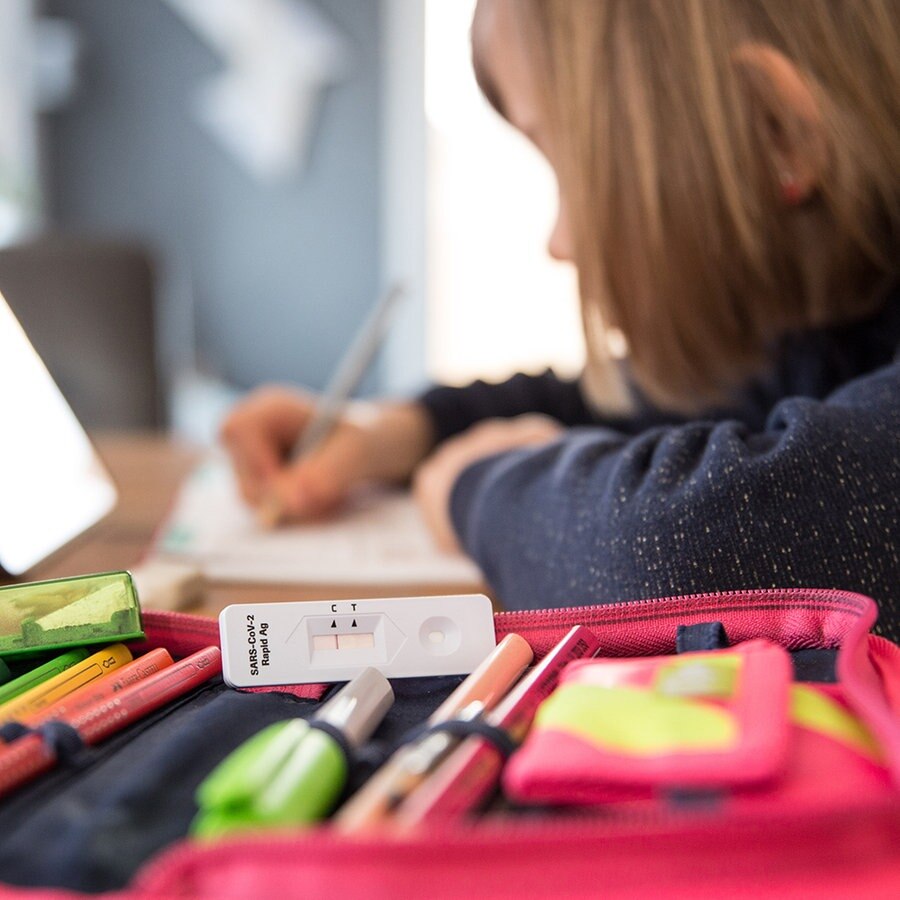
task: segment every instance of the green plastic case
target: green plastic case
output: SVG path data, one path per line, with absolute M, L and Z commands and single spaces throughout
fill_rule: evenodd
M 138 597 L 130 573 L 122 571 L 0 587 L 0 657 L 6 658 L 78 646 L 109 643 L 143 637 Z

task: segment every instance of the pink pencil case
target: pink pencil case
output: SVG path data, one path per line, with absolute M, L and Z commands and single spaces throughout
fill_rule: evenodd
M 341 837 L 328 826 L 235 838 L 211 845 L 184 837 L 194 810 L 192 786 L 247 736 L 246 715 L 284 717 L 286 704 L 298 711 L 314 707 L 324 688 L 308 685 L 289 691 L 275 689 L 232 696 L 223 686 L 213 686 L 103 746 L 92 747 L 51 782 L 33 784 L 29 793 L 8 799 L 0 856 L 40 816 L 40 840 L 20 844 L 31 878 L 14 881 L 0 871 L 0 896 L 29 900 L 77 900 L 102 889 L 117 900 L 156 900 L 175 897 L 245 898 L 256 894 L 354 897 L 514 897 L 605 896 L 695 898 L 699 895 L 732 897 L 897 896 L 900 869 L 900 647 L 869 633 L 877 613 L 872 600 L 839 590 L 775 589 L 698 595 L 496 615 L 497 640 L 514 631 L 527 639 L 539 661 L 575 624 L 589 627 L 599 639 L 603 658 L 614 662 L 674 657 L 678 628 L 720 622 L 734 648 L 769 640 L 790 655 L 796 672 L 789 690 L 787 754 L 777 776 L 695 791 L 716 794 L 708 804 L 688 803 L 664 785 L 651 785 L 647 801 L 511 810 L 502 803 L 471 819 L 427 828 L 402 837 L 386 832 L 358 838 Z M 182 614 L 148 612 L 145 618 L 146 641 L 131 647 L 136 654 L 162 645 L 179 658 L 217 641 L 216 622 Z M 92 876 L 126 862 L 131 873 L 116 884 L 87 887 L 72 877 L 73 868 Z M 828 712 L 844 709 L 877 744 L 878 758 L 865 755 L 866 740 L 842 730 L 848 719 L 823 715 L 816 702 L 824 697 Z M 146 847 L 153 823 L 166 830 L 154 848 Z M 169 741 L 176 751 L 161 775 L 150 760 L 168 760 Z M 390 715 L 402 715 L 409 696 L 399 698 Z M 682 657 L 700 659 L 704 649 Z M 216 711 L 225 699 L 227 716 Z

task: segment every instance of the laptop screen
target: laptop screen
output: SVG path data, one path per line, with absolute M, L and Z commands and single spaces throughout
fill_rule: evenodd
M 4 299 L 0 296 L 0 435 L 0 565 L 10 575 L 20 575 L 105 516 L 114 507 L 117 496 L 114 484 L 84 431 Z

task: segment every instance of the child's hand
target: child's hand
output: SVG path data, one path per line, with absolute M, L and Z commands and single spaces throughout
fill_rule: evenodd
M 277 506 L 279 514 L 287 518 L 307 518 L 323 515 L 338 506 L 354 486 L 364 482 L 398 482 L 409 478 L 418 462 L 426 455 L 432 444 L 431 423 L 425 411 L 416 404 L 352 404 L 326 439 L 306 456 L 294 461 L 290 459 L 290 452 L 315 412 L 315 397 L 299 390 L 267 386 L 254 392 L 232 410 L 222 426 L 220 436 L 231 458 L 244 500 L 256 507 Z
M 546 416 L 530 414 L 510 419 L 492 419 L 479 423 L 460 435 L 444 442 L 417 470 L 414 477 L 414 494 L 426 521 L 439 547 L 448 551 L 460 549 L 450 519 L 449 501 L 454 483 L 465 468 L 483 458 L 515 448 L 550 443 L 564 431 L 559 423 Z

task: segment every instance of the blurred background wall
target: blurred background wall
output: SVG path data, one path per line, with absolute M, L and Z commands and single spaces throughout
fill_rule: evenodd
M 158 0 L 45 0 L 43 12 L 76 25 L 83 57 L 76 93 L 63 107 L 44 116 L 42 134 L 45 205 L 47 220 L 62 229 L 132 236 L 146 242 L 159 260 L 165 308 L 161 318 L 163 359 L 177 366 L 195 355 L 200 365 L 240 388 L 268 380 L 293 380 L 319 388 L 379 287 L 379 3 L 354 0 L 317 0 L 316 4 L 346 39 L 350 54 L 346 77 L 324 88 L 305 169 L 267 184 L 255 178 L 192 116 L 192 92 L 222 67 L 221 57 L 168 5 Z

